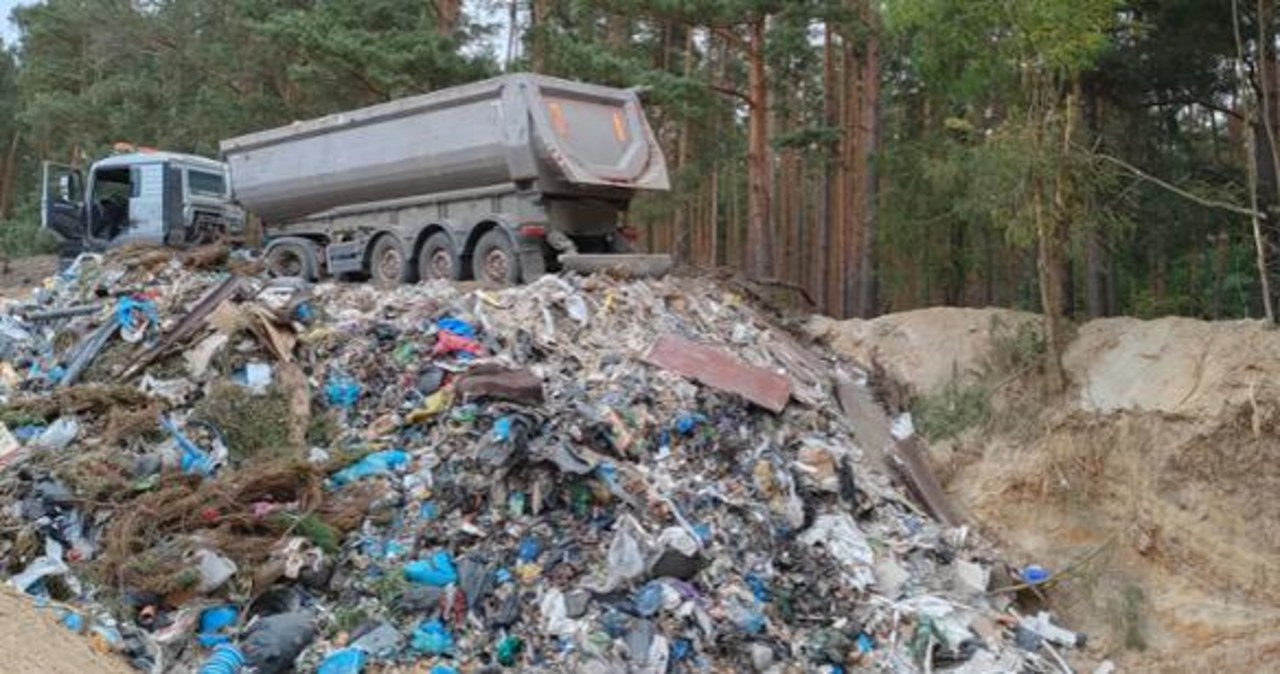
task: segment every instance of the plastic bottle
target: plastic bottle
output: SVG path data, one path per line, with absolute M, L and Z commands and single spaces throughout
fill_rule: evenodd
M 233 645 L 227 644 L 221 644 L 215 648 L 211 655 L 198 670 L 198 674 L 240 674 L 245 664 L 245 658 L 241 651 Z

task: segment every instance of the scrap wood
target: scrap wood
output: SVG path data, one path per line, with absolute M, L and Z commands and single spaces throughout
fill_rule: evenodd
M 148 366 L 194 335 L 204 325 L 204 321 L 210 314 L 240 291 L 244 282 L 241 277 L 232 276 L 210 292 L 179 322 L 177 326 L 161 339 L 159 343 L 139 355 L 135 362 L 121 374 L 120 380 L 128 380 L 135 376 Z
M 466 400 L 484 397 L 513 402 L 533 407 L 541 406 L 545 401 L 542 381 L 532 372 L 526 369 L 515 369 L 496 364 L 477 364 L 459 377 L 454 389 Z
M 74 385 L 82 374 L 104 349 L 109 341 L 119 330 L 119 323 L 114 317 L 110 317 L 98 328 L 86 338 L 76 347 L 66 365 L 64 375 L 59 383 L 59 387 L 64 388 Z
M 281 363 L 292 363 L 294 358 L 293 351 L 296 346 L 298 339 L 289 323 L 281 323 L 273 311 L 257 304 L 252 304 L 244 310 L 249 318 L 249 328 Z
M 647 363 L 673 372 L 726 392 L 736 394 L 774 413 L 782 412 L 791 396 L 791 386 L 789 378 L 766 369 L 752 365 L 722 350 L 694 342 L 675 335 L 665 335 L 658 340 L 643 359 Z
M 104 305 L 99 303 L 43 310 L 36 307 L 25 307 L 17 313 L 30 322 L 43 322 L 59 320 L 74 317 L 92 315 L 101 311 Z
M 927 452 L 921 440 L 916 435 L 901 441 L 893 438 L 891 421 L 880 405 L 876 402 L 867 388 L 859 385 L 842 373 L 836 373 L 834 380 L 838 402 L 850 424 L 860 445 L 882 464 L 898 475 L 912 495 L 930 515 L 947 526 L 955 527 L 963 523 L 963 519 L 950 503 L 926 457 Z
M 1079 558 L 1071 562 L 1059 570 L 1050 575 L 1044 580 L 1037 583 L 1022 582 L 988 591 L 986 595 L 995 595 L 1027 589 L 1036 589 L 1049 587 L 1056 583 L 1069 577 L 1080 569 L 1088 565 L 1115 542 L 1117 536 L 1113 534 L 1100 544 Z
M 295 363 L 287 362 L 278 369 L 280 387 L 287 397 L 290 414 L 289 419 L 289 441 L 292 446 L 305 449 L 307 445 L 307 434 L 311 420 L 311 402 L 305 373 Z

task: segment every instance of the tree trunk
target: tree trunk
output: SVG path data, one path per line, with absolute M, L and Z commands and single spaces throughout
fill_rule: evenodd
M 768 274 L 772 255 L 769 217 L 771 210 L 771 161 L 769 141 L 769 91 L 766 66 L 765 37 L 767 17 L 761 16 L 752 20 L 749 27 L 750 37 L 748 48 L 748 95 L 750 100 L 748 146 L 748 203 L 746 244 L 748 257 L 747 272 L 751 278 L 763 278 Z
M 433 5 L 435 11 L 437 32 L 444 37 L 449 37 L 459 30 L 462 10 L 462 0 L 434 0 Z
M 1055 394 L 1065 389 L 1065 373 L 1062 366 L 1063 336 L 1062 302 L 1060 295 L 1062 286 L 1060 268 L 1055 249 L 1054 218 L 1045 213 L 1043 192 L 1044 188 L 1043 179 L 1038 173 L 1033 179 L 1033 211 L 1037 234 L 1038 256 L 1038 282 L 1041 300 L 1041 307 L 1045 320 L 1046 343 L 1048 348 L 1046 372 L 1050 391 Z
M 868 29 L 866 40 L 866 57 L 863 64 L 862 129 L 863 140 L 860 144 L 860 168 L 864 185 L 862 192 L 861 246 L 859 267 L 858 292 L 855 304 L 857 314 L 865 319 L 877 314 L 875 259 L 878 212 L 878 175 L 875 164 L 880 141 L 880 50 L 878 23 L 874 6 L 869 2 L 863 5 L 864 22 Z
M 16 169 L 18 149 L 21 141 L 21 132 L 15 132 L 9 146 L 2 165 L 0 165 L 0 220 L 7 220 L 12 216 L 13 200 L 13 187 L 16 181 Z
M 1085 295 L 1086 313 L 1091 318 L 1101 318 L 1109 314 L 1106 304 L 1106 285 L 1108 281 L 1105 260 L 1106 252 L 1101 240 L 1101 233 L 1093 228 L 1086 233 L 1085 256 L 1086 277 L 1085 281 L 1086 291 Z
M 1069 239 L 1070 213 L 1066 198 L 1067 169 L 1061 166 L 1054 177 L 1052 213 L 1046 214 L 1043 200 L 1044 180 L 1037 168 L 1033 180 L 1033 209 L 1037 235 L 1039 280 L 1042 308 L 1045 318 L 1048 353 L 1048 385 L 1052 393 L 1060 393 L 1065 390 L 1066 378 L 1062 363 L 1062 355 L 1065 348 L 1065 271 L 1064 256 Z M 1044 126 L 1036 133 L 1039 152 L 1059 152 L 1060 161 L 1064 161 L 1071 151 L 1080 87 L 1078 77 L 1073 83 L 1063 109 L 1062 140 L 1060 148 L 1053 147 L 1044 137 L 1044 129 L 1048 128 L 1047 120 L 1051 119 L 1052 111 L 1046 107 L 1041 113 L 1045 117 L 1039 123 Z
M 631 23 L 628 16 L 617 13 L 610 13 L 606 20 L 606 44 L 614 54 L 619 55 L 629 46 L 631 38 Z
M 835 183 L 838 177 L 836 148 L 829 148 L 823 164 L 822 205 L 819 220 L 819 232 L 813 239 L 815 245 L 809 256 L 813 264 L 810 286 L 820 311 L 825 311 L 830 306 L 827 288 L 827 279 L 832 247 L 832 227 L 837 215 Z M 823 62 L 824 120 L 827 128 L 836 128 L 838 124 L 837 83 L 833 27 L 828 21 L 824 29 Z
M 549 13 L 549 0 L 531 0 L 531 28 L 533 33 L 532 46 L 532 53 L 530 61 L 531 70 L 536 73 L 545 73 L 547 66 L 547 45 L 546 24 Z

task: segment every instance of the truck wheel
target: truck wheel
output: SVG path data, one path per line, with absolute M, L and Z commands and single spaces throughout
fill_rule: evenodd
M 418 258 L 418 277 L 421 282 L 426 282 L 438 280 L 455 281 L 461 279 L 462 265 L 456 250 L 450 237 L 445 232 L 436 232 L 427 238 L 423 245 Z
M 404 247 L 395 236 L 386 235 L 379 238 L 375 243 L 370 254 L 369 263 L 370 278 L 376 283 L 387 285 L 394 285 L 412 281 L 412 269 L 408 262 Z
M 274 277 L 296 277 L 311 281 L 316 280 L 316 272 L 318 264 L 316 259 L 314 249 L 310 242 L 298 239 L 281 241 L 273 245 L 266 254 L 264 262 L 268 274 Z
M 500 229 L 493 229 L 484 234 L 477 244 L 472 257 L 472 269 L 474 278 L 478 281 L 500 286 L 508 286 L 518 284 L 521 274 L 519 258 L 511 241 L 506 232 Z

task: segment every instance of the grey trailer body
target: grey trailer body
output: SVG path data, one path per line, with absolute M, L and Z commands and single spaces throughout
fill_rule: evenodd
M 628 252 L 618 224 L 637 190 L 667 190 L 669 185 L 665 161 L 634 92 L 520 73 L 227 140 L 220 147 L 230 170 L 233 197 L 263 221 L 268 237 L 266 259 L 275 273 L 316 277 L 326 274 L 359 273 L 387 282 L 474 278 L 505 284 L 531 279 L 562 262 Z
M 184 246 L 211 241 L 222 236 L 240 234 L 244 223 L 243 211 L 229 200 L 226 164 L 194 155 L 163 152 L 128 152 L 103 159 L 91 165 L 86 173 L 72 167 L 45 162 L 42 183 L 42 225 L 64 240 L 63 252 L 69 256 L 84 250 L 99 250 L 131 243 Z

